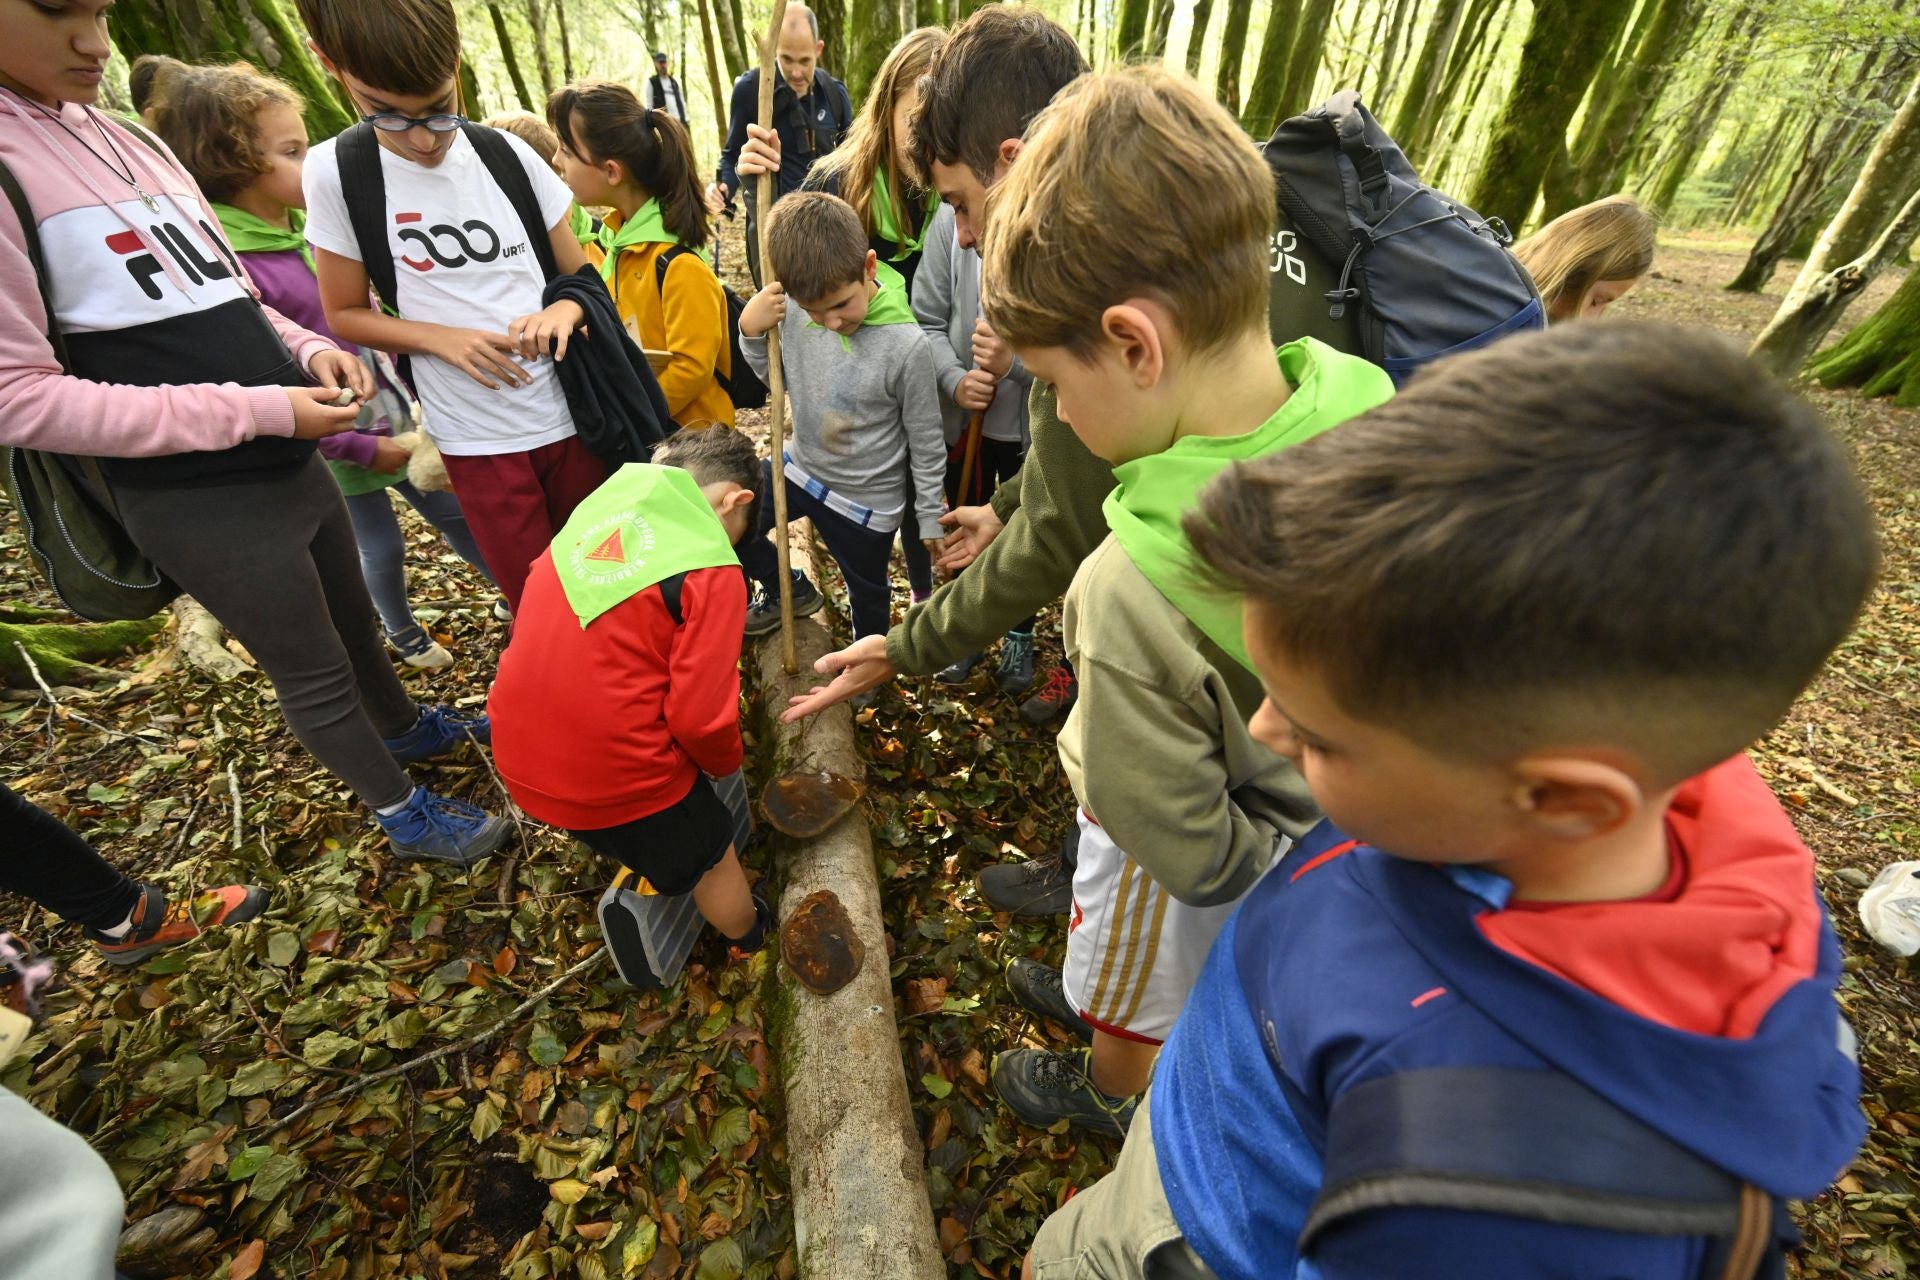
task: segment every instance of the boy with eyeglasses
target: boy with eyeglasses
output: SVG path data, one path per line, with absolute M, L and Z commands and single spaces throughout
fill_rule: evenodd
M 324 66 L 336 76 L 373 134 L 385 197 L 380 216 L 393 266 L 393 314 L 369 304 L 370 256 L 349 210 L 371 197 L 342 176 L 348 149 L 367 140 L 353 131 L 313 148 L 306 166 L 307 234 L 330 327 L 346 341 L 412 357 L 412 378 L 475 539 L 509 604 L 517 607 L 531 562 L 545 550 L 579 502 L 607 478 L 606 466 L 579 441 L 554 365 L 585 316 L 572 301 L 541 308 L 547 278 L 527 220 L 497 176 L 507 155 L 520 164 L 559 273 L 573 273 L 587 261 L 570 224 L 572 197 L 544 158 L 518 139 L 473 125 L 463 116 L 458 81 L 460 38 L 451 0 L 399 0 L 371 7 L 342 0 L 298 0 L 300 13 Z

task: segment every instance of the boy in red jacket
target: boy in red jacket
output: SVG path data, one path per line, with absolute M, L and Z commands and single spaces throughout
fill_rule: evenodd
M 742 763 L 738 668 L 748 596 L 733 545 L 753 529 L 760 462 L 750 440 L 730 428 L 679 432 L 655 450 L 653 464 L 627 464 L 577 507 L 548 550 L 535 560 L 489 700 L 496 765 L 514 802 L 535 818 L 563 828 L 596 851 L 619 860 L 665 896 L 691 893 L 701 915 L 743 952 L 760 948 L 773 922 L 770 904 L 750 890 L 734 849 L 732 817 L 708 780 L 738 771 Z

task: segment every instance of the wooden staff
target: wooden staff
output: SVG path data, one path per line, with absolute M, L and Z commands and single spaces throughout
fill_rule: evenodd
M 770 441 L 778 566 L 783 670 L 790 675 L 798 672 L 793 621 L 788 516 L 784 474 L 784 438 L 785 390 L 781 359 L 780 324 L 776 324 L 767 331 Z M 777 48 L 788 0 L 774 0 L 768 33 L 762 48 L 758 104 L 758 123 L 763 130 L 771 130 L 774 93 L 777 82 Z M 765 172 L 757 177 L 755 210 L 763 275 L 771 275 L 768 229 L 775 188 L 775 175 Z
M 966 428 L 964 453 L 957 500 L 962 505 L 972 504 L 971 486 L 984 424 L 984 410 L 971 415 Z

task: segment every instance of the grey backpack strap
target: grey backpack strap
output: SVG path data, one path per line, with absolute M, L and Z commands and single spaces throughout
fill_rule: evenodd
M 1658 1236 L 1705 1236 L 1715 1241 L 1701 1280 L 1748 1280 L 1785 1274 L 1782 1241 L 1795 1238 L 1773 1198 L 1706 1161 L 1567 1076 L 1554 1071 L 1472 1067 L 1419 1069 L 1368 1081 L 1341 1095 L 1329 1116 L 1325 1173 L 1299 1242 L 1305 1256 L 1333 1226 L 1373 1210 L 1423 1208 L 1500 1214 L 1570 1226 Z

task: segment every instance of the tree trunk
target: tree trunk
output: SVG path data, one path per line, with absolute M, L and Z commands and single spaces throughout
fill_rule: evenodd
M 1279 112 L 1261 133 L 1269 132 L 1279 117 L 1306 111 L 1314 106 L 1313 93 L 1325 46 L 1327 32 L 1336 0 L 1306 0 L 1306 6 L 1300 16 L 1288 65 L 1286 84 L 1279 102 Z
M 720 38 L 719 47 L 730 84 L 752 67 L 758 65 L 757 41 L 746 36 L 738 6 L 733 0 L 710 0 L 714 7 L 714 17 Z
M 545 97 L 550 97 L 558 86 L 554 76 L 546 36 L 546 0 L 525 0 L 524 6 L 530 31 L 536 66 Z
M 1632 9 L 1632 0 L 1537 0 L 1512 90 L 1501 112 L 1469 204 L 1483 216 L 1500 218 L 1517 231 L 1527 220 L 1550 164 L 1564 146 L 1567 127 L 1605 54 L 1619 38 Z
M 837 76 L 847 64 L 849 49 L 847 0 L 816 0 L 812 5 L 819 23 L 820 39 L 826 45 L 819 65 Z M 750 65 L 758 65 L 757 55 L 758 39 L 756 34 L 745 46 Z M 738 6 L 738 0 L 728 0 L 729 4 Z
M 1551 193 L 1542 217 L 1546 220 L 1616 190 L 1633 138 L 1684 53 L 1704 11 L 1704 0 L 1647 0 L 1652 9 L 1635 47 L 1625 56 L 1609 82 L 1597 82 L 1595 101 L 1571 154 L 1570 180 L 1554 199 Z
M 658 23 L 655 7 L 657 0 L 638 0 L 629 14 L 629 20 L 641 33 L 649 51 L 662 48 L 658 34 Z
M 0 620 L 0 676 L 13 685 L 33 686 L 34 669 L 49 685 L 68 681 L 77 676 L 120 676 L 125 674 L 95 665 L 95 660 L 109 658 L 142 643 L 165 625 L 164 615 L 141 621 L 70 624 L 37 620 L 41 611 L 8 609 L 5 617 L 25 617 L 27 621 Z
M 1466 7 L 1465 0 L 1438 0 L 1430 19 L 1423 42 L 1411 68 L 1411 76 L 1393 114 L 1392 135 L 1406 148 L 1408 140 L 1413 137 L 1423 116 L 1436 108 L 1431 100 L 1459 31 Z
M 1836 264 L 1856 259 L 1892 219 L 1892 211 L 1901 207 L 1914 190 L 1920 171 L 1920 77 L 1915 77 L 1898 110 L 1879 135 L 1840 210 L 1821 235 L 1782 304 L 1782 314 Z
M 531 112 L 536 110 L 533 98 L 519 64 L 513 40 L 498 0 L 487 0 L 487 7 L 506 70 L 522 109 Z
M 1892 395 L 1901 407 L 1920 407 L 1920 269 L 1910 273 L 1900 287 L 1866 321 L 1807 365 L 1807 374 L 1826 387 L 1857 386 L 1864 397 Z
M 1730 291 L 1761 292 L 1771 280 L 1778 263 L 1806 233 L 1833 182 L 1836 166 L 1854 152 L 1860 125 L 1857 120 L 1834 119 L 1816 136 L 1813 126 L 1809 128 L 1799 161 L 1763 230 L 1757 238 L 1739 274 L 1726 286 Z
M 1204 53 L 1205 42 L 1213 8 L 1213 0 L 1195 0 L 1184 61 L 1186 73 L 1191 78 L 1198 78 Z
M 706 64 L 714 103 L 714 113 L 719 144 L 724 148 L 730 124 L 728 82 L 723 82 L 717 59 L 712 7 L 718 0 L 696 0 Z
M 937 26 L 945 26 L 947 9 L 945 0 L 915 0 L 914 19 L 916 27 Z
M 306 123 L 315 142 L 335 134 L 358 118 L 309 50 L 305 33 L 278 0 L 120 0 L 112 10 L 113 41 L 129 62 L 141 54 L 165 54 L 198 64 L 245 60 L 283 80 L 300 93 L 306 104 Z
M 1216 72 L 1216 96 L 1229 112 L 1238 115 L 1240 110 L 1240 81 L 1251 10 L 1251 0 L 1228 0 L 1221 42 L 1219 65 Z
M 1119 0 L 1112 55 L 1116 61 L 1124 63 L 1133 59 L 1138 55 L 1145 41 L 1150 7 L 1149 0 Z
M 1177 5 L 1177 0 L 1157 0 L 1150 16 L 1145 51 L 1146 59 L 1158 62 L 1165 60 L 1172 18 Z
M 1402 55 L 1416 23 L 1415 12 L 1417 5 L 1414 0 L 1397 0 L 1395 6 L 1385 54 L 1380 64 L 1380 79 L 1374 94 L 1376 106 L 1382 109 L 1392 97 L 1401 79 Z
M 1253 83 L 1241 125 L 1254 139 L 1265 139 L 1271 132 L 1280 114 L 1288 81 L 1289 56 L 1300 12 L 1300 0 L 1273 0 L 1257 58 Z
M 1737 14 L 1730 28 L 1730 38 L 1720 52 L 1706 78 L 1706 90 L 1688 113 L 1688 121 L 1654 169 L 1654 177 L 1641 184 L 1641 199 L 1659 214 L 1669 211 L 1703 149 L 1711 139 L 1721 117 L 1748 64 L 1750 54 L 1769 13 L 1766 7 L 1755 5 Z
M 851 38 L 848 64 L 842 74 L 854 102 L 861 102 L 881 64 L 902 35 L 900 0 L 851 0 L 849 29 Z
M 1368 97 L 1368 85 L 1386 70 L 1382 51 L 1384 30 L 1391 15 L 1389 5 L 1383 1 L 1375 5 L 1373 25 L 1364 42 L 1353 39 L 1360 26 L 1361 14 L 1355 14 L 1350 32 L 1342 33 L 1338 43 L 1345 45 L 1348 53 L 1357 53 L 1358 71 L 1351 70 L 1345 54 L 1334 69 L 1333 82 L 1337 87 L 1352 87 L 1365 101 Z
M 562 72 L 566 82 L 573 82 L 575 76 L 568 16 L 566 8 L 566 0 L 553 0 L 555 23 L 558 30 L 562 57 Z M 650 57 L 652 51 L 659 46 L 650 46 L 648 52 Z
M 1916 192 L 1863 255 L 1822 275 L 1789 297 L 1754 342 L 1748 354 L 1780 377 L 1793 376 L 1838 320 L 1849 304 L 1920 234 L 1920 192 Z
M 472 118 L 485 118 L 489 113 L 485 107 L 476 70 L 471 59 L 462 59 L 458 71 L 462 112 Z
M 1442 122 L 1452 122 L 1447 134 L 1452 149 L 1470 117 L 1495 57 L 1505 40 L 1515 7 L 1506 0 L 1471 0 L 1436 93 L 1430 97 L 1428 107 L 1417 120 L 1413 133 L 1399 141 L 1415 166 L 1425 166 L 1441 133 Z M 1493 23 L 1497 11 L 1500 22 Z

